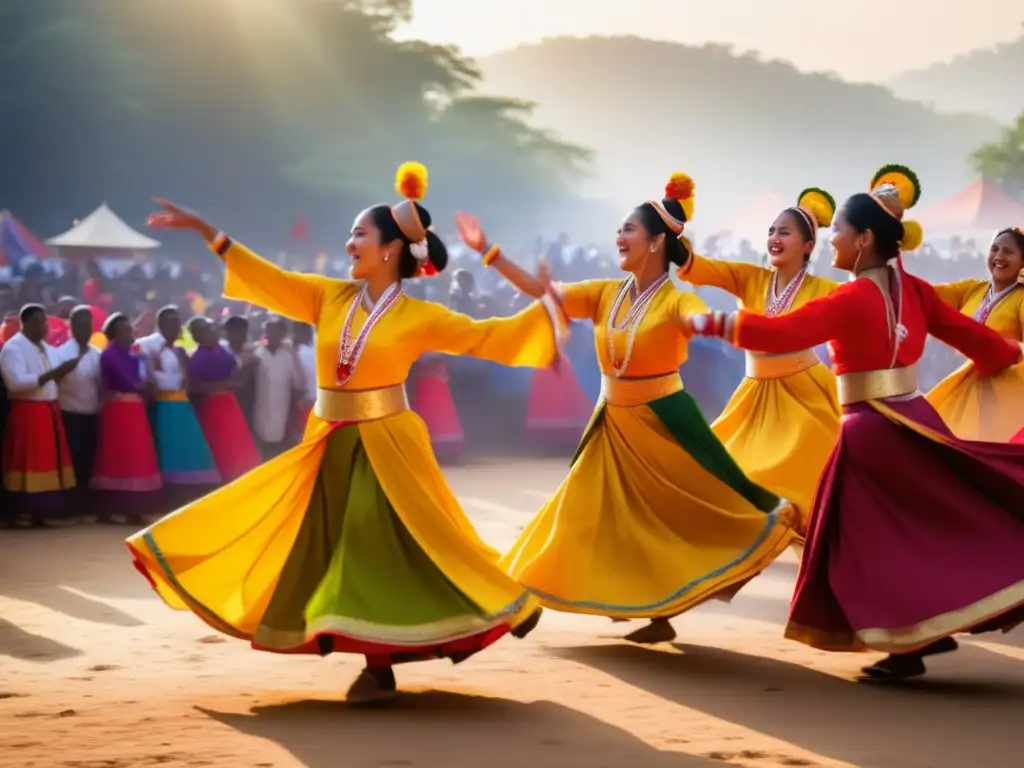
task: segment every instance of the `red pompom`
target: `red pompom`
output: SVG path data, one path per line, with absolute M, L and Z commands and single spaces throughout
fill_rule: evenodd
M 684 174 L 674 174 L 665 187 L 665 198 L 679 201 L 688 200 L 693 196 L 694 188 L 694 183 L 692 179 Z
M 437 275 L 438 271 L 432 261 L 428 259 L 421 266 L 417 274 L 418 277 L 432 277 Z

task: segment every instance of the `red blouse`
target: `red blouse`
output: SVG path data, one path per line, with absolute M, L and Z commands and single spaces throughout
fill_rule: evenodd
M 801 308 L 777 317 L 767 317 L 740 310 L 733 323 L 733 343 L 741 348 L 773 354 L 793 352 L 828 343 L 835 374 L 909 366 L 917 362 L 923 354 L 926 339 L 929 333 L 974 361 L 979 376 L 994 375 L 1021 358 L 1021 347 L 942 302 L 932 285 L 900 270 L 902 286 L 902 323 L 907 332 L 898 349 L 896 360 L 892 365 L 894 338 L 890 332 L 885 299 L 877 283 L 863 277 L 844 285 L 829 295 L 813 300 Z

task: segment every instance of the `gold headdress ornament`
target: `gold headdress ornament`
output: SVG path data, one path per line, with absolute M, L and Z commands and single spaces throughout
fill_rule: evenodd
M 803 190 L 799 195 L 797 205 L 789 209 L 803 217 L 809 228 L 812 241 L 816 241 L 818 228 L 830 227 L 836 210 L 836 203 L 833 197 L 826 191 L 819 188 L 813 187 Z
M 401 163 L 395 178 L 395 191 L 405 199 L 391 208 L 393 218 L 404 236 L 410 241 L 410 251 L 420 267 L 418 275 L 433 274 L 429 260 L 429 248 L 426 240 L 427 230 L 420 218 L 416 203 L 424 198 L 428 187 L 428 172 L 425 166 L 417 162 L 409 162 Z
M 904 231 L 903 237 L 899 244 L 902 251 L 912 251 L 919 247 L 923 240 L 923 230 L 918 222 L 903 220 L 904 212 L 917 204 L 921 193 L 920 183 L 916 174 L 905 165 L 889 164 L 878 170 L 872 178 L 870 196 L 886 213 L 902 223 Z
M 685 218 L 681 220 L 670 214 L 661 200 L 652 200 L 646 201 L 658 214 L 669 229 L 677 235 L 681 235 L 685 224 L 693 218 L 694 192 L 695 185 L 691 177 L 685 174 L 676 172 L 672 174 L 669 181 L 665 186 L 664 195 L 664 200 L 674 200 L 680 204 Z

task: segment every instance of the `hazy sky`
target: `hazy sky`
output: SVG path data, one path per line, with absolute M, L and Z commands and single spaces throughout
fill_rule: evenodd
M 698 45 L 708 41 L 734 44 L 738 51 L 758 49 L 769 57 L 789 60 L 803 70 L 834 71 L 849 80 L 879 80 L 906 70 L 922 67 L 967 51 L 1020 37 L 1024 20 L 1024 2 L 1017 0 L 859 0 L 837 3 L 779 0 L 414 0 L 414 21 L 401 32 L 405 36 L 458 45 L 469 55 L 480 56 L 552 36 L 636 35 Z

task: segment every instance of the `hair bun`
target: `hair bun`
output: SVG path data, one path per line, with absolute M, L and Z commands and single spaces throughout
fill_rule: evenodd
M 884 184 L 892 184 L 898 192 L 900 205 L 904 212 L 917 204 L 921 194 L 921 188 L 918 176 L 912 170 L 905 166 L 896 164 L 888 164 L 879 169 L 872 178 L 871 185 L 872 193 Z
M 409 161 L 401 164 L 396 173 L 395 182 L 395 191 L 407 200 L 418 201 L 424 199 L 428 185 L 428 172 L 426 167 L 419 162 Z
M 921 246 L 923 242 L 923 228 L 917 221 L 910 220 L 902 222 L 904 233 L 902 238 L 899 244 L 902 251 L 911 251 L 915 250 Z
M 693 213 L 695 183 L 689 175 L 679 172 L 674 172 L 665 187 L 664 194 L 665 199 L 676 200 L 682 208 L 688 222 L 692 221 Z
M 815 187 L 804 189 L 799 196 L 797 206 L 812 215 L 820 228 L 830 227 L 837 207 L 835 199 L 825 190 Z

